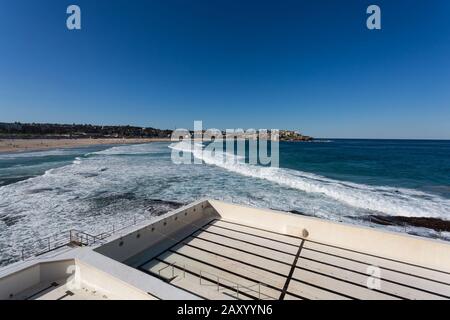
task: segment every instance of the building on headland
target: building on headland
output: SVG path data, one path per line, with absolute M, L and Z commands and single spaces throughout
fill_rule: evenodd
M 280 136 L 280 140 L 289 141 L 312 141 L 313 139 L 312 137 L 304 135 L 297 131 L 287 130 L 280 130 L 279 134 Z
M 248 129 L 250 130 L 222 131 L 214 131 L 214 133 L 210 132 L 206 130 L 198 131 L 190 131 L 190 136 L 184 136 L 183 138 L 202 138 L 209 140 L 213 140 L 219 137 L 222 139 L 231 139 L 252 140 L 261 139 L 265 140 L 284 141 L 313 141 L 312 137 L 303 135 L 297 131 L 289 130 L 258 130 Z

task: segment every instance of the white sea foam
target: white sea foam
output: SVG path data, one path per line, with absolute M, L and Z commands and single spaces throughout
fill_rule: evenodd
M 39 151 L 29 151 L 25 152 L 9 153 L 0 154 L 0 160 L 7 160 L 23 158 L 45 157 L 52 156 L 62 156 L 67 155 L 78 154 L 80 150 L 72 149 L 51 149 L 53 150 Z
M 165 147 L 163 148 L 160 143 L 147 143 L 145 144 L 129 145 L 117 146 L 104 150 L 90 153 L 87 155 L 143 155 L 152 153 L 156 153 L 164 151 Z
M 203 160 L 207 164 L 214 165 L 239 174 L 255 178 L 264 179 L 282 185 L 297 189 L 305 192 L 321 194 L 351 206 L 359 208 L 393 215 L 421 217 L 438 217 L 446 219 L 450 219 L 450 200 L 416 190 L 401 188 L 395 188 L 383 186 L 372 186 L 348 182 L 343 182 L 331 179 L 314 174 L 288 169 L 257 166 L 247 164 L 240 162 L 231 162 L 223 161 L 219 155 L 214 157 L 195 148 L 191 149 L 185 142 L 180 142 L 169 146 L 173 149 L 191 153 L 196 157 Z

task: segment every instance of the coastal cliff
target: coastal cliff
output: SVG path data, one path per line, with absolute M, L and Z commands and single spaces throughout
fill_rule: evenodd
M 286 130 L 281 130 L 279 134 L 281 136 L 279 137 L 281 141 L 312 141 L 313 139 L 312 137 L 304 135 L 296 131 Z

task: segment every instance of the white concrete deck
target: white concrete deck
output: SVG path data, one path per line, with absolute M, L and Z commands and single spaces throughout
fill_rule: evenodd
M 157 256 L 138 265 L 139 270 L 158 276 L 183 289 L 207 299 L 223 299 L 227 298 L 244 299 L 450 299 L 450 274 L 445 272 L 352 250 L 321 243 L 221 219 L 216 219 Z M 379 266 L 381 278 L 377 289 L 371 289 L 367 286 L 369 266 Z

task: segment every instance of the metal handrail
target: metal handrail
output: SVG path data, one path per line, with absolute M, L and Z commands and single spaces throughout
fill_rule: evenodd
M 261 285 L 265 285 L 260 282 L 255 282 L 255 284 L 250 286 L 246 286 L 227 279 L 220 277 L 219 276 L 203 270 L 200 270 L 199 274 L 200 280 L 200 285 L 213 286 L 217 286 L 217 291 L 220 291 L 220 280 L 222 280 L 222 284 L 226 284 L 223 282 L 227 282 L 230 283 L 232 288 L 236 287 L 236 297 L 239 298 L 239 292 L 240 292 L 239 288 L 247 289 L 252 292 L 254 292 L 258 294 L 258 300 L 261 300 Z M 202 284 L 202 278 L 204 273 L 208 274 L 215 277 L 217 279 L 216 284 L 211 285 L 207 284 Z M 258 290 L 255 290 L 250 287 L 255 287 L 253 286 L 258 286 Z
M 122 230 L 130 227 L 149 218 L 138 214 L 138 216 L 132 216 L 131 223 L 123 225 L 123 223 L 120 228 L 116 228 L 115 224 L 111 225 L 111 228 L 107 231 L 94 235 L 79 230 L 73 229 L 64 230 L 55 234 L 41 238 L 31 240 L 21 248 L 20 255 L 21 260 L 24 260 L 30 257 L 38 256 L 70 244 L 80 244 L 84 246 L 89 246 L 95 244 L 116 233 Z
M 218 292 L 220 291 L 220 287 L 228 283 L 231 288 L 236 289 L 235 293 L 238 300 L 240 292 L 246 292 L 241 289 L 248 290 L 247 292 L 252 292 L 257 294 L 258 300 L 261 300 L 261 295 L 268 297 L 270 297 L 266 295 L 261 293 L 261 286 L 266 286 L 260 282 L 256 282 L 250 286 L 246 286 L 224 278 L 210 272 L 202 270 L 194 271 L 194 272 L 199 278 L 199 284 L 202 286 L 212 286 L 216 287 Z M 158 270 L 158 275 L 161 276 L 161 272 L 169 268 L 171 269 L 172 278 L 176 277 L 175 276 L 175 269 L 180 267 L 176 261 L 170 264 L 169 264 Z M 204 278 L 204 273 L 214 277 L 216 280 L 215 284 L 202 283 L 202 279 Z M 182 270 L 183 272 L 183 278 L 187 277 L 186 276 L 186 264 L 183 264 Z M 253 289 L 256 285 L 258 289 Z M 207 280 L 208 282 L 212 282 L 211 280 Z M 191 267 L 190 270 L 195 269 Z
M 69 231 L 70 237 L 70 243 L 75 243 L 81 245 L 88 246 L 96 243 L 102 240 L 111 235 L 111 234 L 105 232 L 97 235 L 92 235 L 83 231 L 81 231 L 73 229 Z

